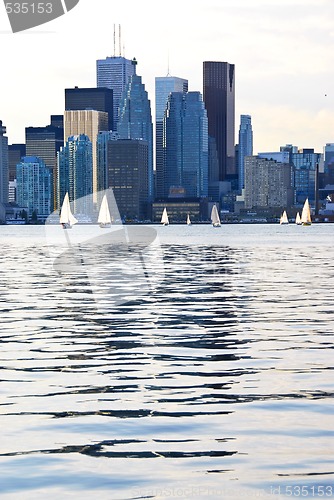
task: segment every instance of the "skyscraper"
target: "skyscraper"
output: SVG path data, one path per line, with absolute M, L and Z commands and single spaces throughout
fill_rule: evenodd
M 120 139 L 116 140 L 110 139 L 107 146 L 108 156 L 108 187 L 112 188 L 119 212 L 122 218 L 126 218 L 132 220 L 144 220 L 150 216 L 149 195 L 148 143 L 146 140 Z
M 118 135 L 116 132 L 108 131 L 100 131 L 97 138 L 97 168 L 98 174 L 97 185 L 98 193 L 99 193 L 109 188 L 108 179 L 108 149 L 110 141 L 118 139 Z M 98 204 L 100 205 L 102 198 L 98 194 Z
M 117 130 L 117 126 L 119 114 L 119 106 L 120 100 L 130 78 L 135 73 L 135 68 L 131 60 L 125 58 L 120 56 L 114 56 L 112 57 L 108 57 L 104 59 L 96 61 L 97 77 L 97 87 L 102 87 L 112 89 L 113 93 L 113 122 L 111 130 L 115 131 Z
M 240 192 L 244 187 L 244 157 L 253 155 L 253 136 L 251 120 L 251 115 L 241 115 L 240 120 L 239 136 L 238 149 L 238 187 Z
M 31 157 L 36 157 L 42 159 L 47 167 L 50 169 L 52 176 L 52 187 L 53 193 L 52 200 L 53 198 L 52 209 L 55 201 L 57 162 L 57 153 L 64 144 L 63 129 L 59 127 L 49 125 L 44 127 L 25 127 L 26 149 L 25 155 Z
M 120 139 L 124 139 L 143 140 L 148 142 L 148 181 L 149 185 L 148 192 L 149 198 L 152 202 L 154 189 L 153 184 L 153 127 L 150 102 L 147 92 L 140 76 L 136 74 L 135 70 L 130 78 L 122 97 L 119 109 L 120 110 L 117 130 Z M 134 59 L 132 62 L 134 69 L 137 63 Z
M 26 145 L 24 144 L 12 144 L 8 146 L 9 170 L 9 181 L 14 181 L 16 178 L 16 165 L 20 162 L 22 157 L 26 156 Z
M 66 193 L 68 191 L 70 200 L 74 205 L 74 210 L 79 210 L 87 215 L 91 215 L 93 210 L 92 201 L 93 185 L 93 170 L 92 143 L 87 135 L 83 134 L 70 136 L 58 154 L 58 206 L 61 206 Z
M 2 125 L 2 121 L 0 119 L 0 203 L 8 203 L 9 179 L 8 154 L 8 139 L 5 135 L 6 131 L 6 127 Z
M 90 110 L 65 111 L 64 120 L 65 141 L 70 137 L 83 134 L 89 137 L 92 144 L 93 174 L 93 193 L 94 202 L 97 201 L 98 180 L 97 161 L 97 137 L 100 131 L 108 131 L 108 113 L 102 111 Z
M 155 144 L 156 170 L 156 196 L 160 198 L 164 196 L 164 187 L 166 175 L 163 151 L 163 126 L 164 116 L 166 109 L 168 97 L 171 92 L 181 92 L 186 93 L 188 90 L 188 81 L 182 78 L 170 76 L 169 75 L 165 77 L 156 77 L 155 80 L 155 136 L 156 140 Z
M 51 184 L 51 170 L 47 167 L 42 159 L 32 156 L 27 156 L 22 158 L 21 162 L 17 164 L 17 174 L 16 172 L 17 186 L 16 199 L 18 204 L 22 207 L 26 207 L 30 218 L 35 211 L 36 217 L 45 220 L 50 214 L 52 209 L 51 204 L 52 191 Z
M 109 88 L 83 88 L 75 87 L 71 88 L 65 89 L 65 110 L 84 110 L 89 109 L 106 112 L 108 113 L 108 130 L 113 130 L 113 91 Z
M 167 197 L 178 190 L 187 197 L 204 197 L 208 195 L 208 126 L 207 115 L 200 92 L 172 92 L 168 98 L 163 130 L 164 139 L 165 177 L 163 197 Z
M 232 179 L 236 177 L 235 152 L 235 66 L 226 62 L 219 62 L 205 61 L 203 64 L 203 96 L 208 116 L 208 124 L 209 136 L 214 140 L 210 140 L 210 146 L 214 148 L 217 154 L 219 167 L 219 180 L 222 181 Z M 215 158 L 215 154 L 210 151 L 210 158 Z

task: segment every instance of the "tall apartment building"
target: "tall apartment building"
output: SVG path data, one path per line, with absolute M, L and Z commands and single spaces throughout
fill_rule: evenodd
M 133 64 L 133 61 L 121 56 L 113 56 L 96 61 L 97 83 L 97 87 L 112 89 L 113 95 L 113 120 L 112 127 L 108 129 L 116 132 L 119 115 L 119 106 L 122 95 L 128 83 L 130 78 L 135 72 L 135 68 Z
M 280 163 L 274 160 L 258 157 L 260 156 L 245 156 L 245 208 L 249 209 L 256 208 L 282 208 L 286 209 L 292 206 L 294 202 L 294 192 L 292 184 L 292 166 L 288 163 Z
M 58 154 L 58 207 L 62 205 L 65 195 L 68 192 L 70 200 L 73 204 L 75 211 L 91 216 L 93 212 L 92 198 L 93 190 L 93 149 L 91 140 L 87 135 L 83 134 L 70 136 Z
M 49 216 L 52 210 L 51 204 L 52 196 L 51 177 L 52 179 L 51 171 L 42 159 L 32 156 L 27 156 L 22 158 L 21 162 L 17 164 L 17 170 L 16 177 L 17 181 L 16 192 L 16 200 L 19 206 L 27 208 L 29 217 L 32 217 L 34 211 L 38 218 L 45 219 Z
M 164 195 L 164 188 L 166 176 L 166 169 L 163 144 L 163 126 L 165 114 L 167 107 L 168 96 L 173 92 L 179 92 L 186 93 L 188 90 L 188 80 L 181 78 L 168 75 L 165 77 L 156 77 L 155 80 L 155 156 L 156 162 L 155 166 L 156 174 L 156 197 L 161 199 Z
M 0 119 L 0 203 L 8 203 L 9 177 L 8 154 L 8 139 L 6 135 L 5 137 L 6 131 L 6 127 L 3 125 Z
M 203 96 L 208 118 L 209 144 L 215 151 L 209 153 L 210 158 L 218 158 L 218 172 L 216 176 L 213 169 L 210 165 L 210 171 L 216 180 L 223 181 L 236 178 L 237 171 L 235 163 L 235 65 L 226 62 L 206 61 L 203 64 Z

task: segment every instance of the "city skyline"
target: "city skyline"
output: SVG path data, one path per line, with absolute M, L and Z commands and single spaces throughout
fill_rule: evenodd
M 334 70 L 331 66 L 331 46 L 334 34 L 330 21 L 334 8 L 329 0 L 271 0 L 270 5 L 262 0 L 207 1 L 204 6 L 197 0 L 189 6 L 180 6 L 173 0 L 168 3 L 168 12 L 174 13 L 172 18 L 161 14 L 161 7 L 152 5 L 147 1 L 113 5 L 111 9 L 109 0 L 100 0 L 97 9 L 93 10 L 87 0 L 81 0 L 78 6 L 68 14 L 41 27 L 14 35 L 10 33 L 5 9 L 0 15 L 0 29 L 6 49 L 1 55 L 1 66 L 9 70 L 2 73 L 2 91 L 0 99 L 1 119 L 6 126 L 9 144 L 24 142 L 24 127 L 45 126 L 49 121 L 49 115 L 64 113 L 64 88 L 96 87 L 96 61 L 121 52 L 126 58 L 138 60 L 138 71 L 148 92 L 154 113 L 154 78 L 168 74 L 189 80 L 189 91 L 203 91 L 202 66 L 204 60 L 228 61 L 236 67 L 236 125 L 241 114 L 251 114 L 254 134 L 254 153 L 265 150 L 278 150 L 281 145 L 291 143 L 301 148 L 313 148 L 321 153 L 326 143 L 334 141 L 334 100 L 330 91 L 334 77 Z M 113 24 L 122 28 L 121 43 L 113 41 Z M 87 33 L 91 34 L 87 43 L 77 43 L 87 39 Z M 23 84 L 25 91 L 18 91 Z

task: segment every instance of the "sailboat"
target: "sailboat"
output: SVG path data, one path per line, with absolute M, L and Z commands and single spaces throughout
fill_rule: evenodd
M 280 223 L 281 225 L 288 224 L 289 224 L 289 222 L 286 211 L 285 210 L 280 218 Z
M 217 207 L 216 205 L 213 205 L 211 213 L 211 219 L 213 227 L 220 227 L 221 225 L 221 224 L 218 212 Z
M 165 225 L 163 226 L 169 225 L 169 221 L 166 207 L 165 207 L 162 214 L 161 220 L 161 224 Z
M 110 213 L 107 199 L 106 195 L 104 195 L 102 201 L 100 209 L 98 218 L 98 222 L 101 228 L 107 228 L 111 226 L 112 219 Z
M 304 204 L 301 217 L 301 222 L 303 226 L 306 226 L 311 225 L 311 212 L 309 204 L 308 198 L 307 198 Z
M 192 224 L 190 218 L 189 214 L 187 214 L 187 222 L 186 220 L 187 225 L 191 225 Z
M 301 218 L 299 212 L 297 212 L 296 219 L 295 218 L 295 223 L 298 225 L 302 225 Z
M 65 195 L 62 206 L 60 216 L 60 222 L 62 225 L 63 229 L 70 229 L 73 225 L 77 223 L 78 221 L 74 216 L 71 211 L 68 193 L 68 191 Z

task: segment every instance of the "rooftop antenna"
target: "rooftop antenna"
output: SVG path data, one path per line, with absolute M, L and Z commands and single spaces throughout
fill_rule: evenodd
M 168 52 L 168 60 L 167 75 L 166 74 L 167 77 L 172 75 L 170 75 L 169 58 L 169 50 Z
M 121 26 L 119 23 L 119 56 L 121 56 Z
M 116 27 L 114 23 L 113 41 L 113 44 L 114 48 L 113 55 L 115 58 L 116 54 Z

